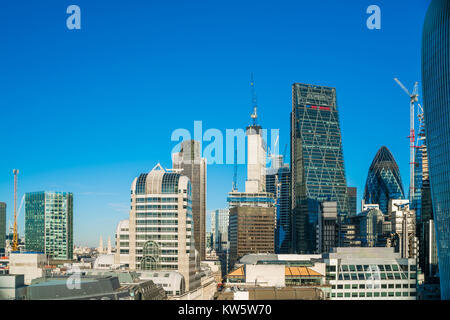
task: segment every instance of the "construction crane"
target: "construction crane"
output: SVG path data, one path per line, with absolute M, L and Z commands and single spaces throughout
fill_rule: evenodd
M 13 238 L 12 251 L 17 251 L 18 249 L 18 240 L 17 221 L 17 180 L 19 172 L 19 170 L 15 169 L 13 169 L 14 179 L 14 219 L 13 234 Z
M 415 82 L 412 94 L 409 92 L 404 85 L 400 82 L 398 78 L 394 78 L 394 79 L 402 89 L 403 89 L 410 99 L 410 134 L 408 137 L 410 141 L 410 188 L 409 193 L 410 203 L 412 203 L 413 198 L 415 191 L 415 174 L 414 170 L 415 166 L 415 148 L 416 150 L 415 141 L 415 131 L 414 127 L 415 115 L 415 104 L 418 100 L 419 95 L 418 92 L 418 82 Z

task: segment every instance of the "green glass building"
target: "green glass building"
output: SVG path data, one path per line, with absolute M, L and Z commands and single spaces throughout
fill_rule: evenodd
M 53 259 L 64 260 L 73 258 L 73 194 L 66 192 L 54 192 L 43 191 L 39 192 L 26 193 L 25 198 L 25 247 L 27 251 L 43 252 Z

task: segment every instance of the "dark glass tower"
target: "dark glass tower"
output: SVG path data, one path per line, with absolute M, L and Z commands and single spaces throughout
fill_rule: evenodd
M 405 197 L 399 170 L 394 158 L 388 148 L 383 146 L 378 151 L 369 169 L 363 198 L 365 204 L 379 204 L 379 208 L 384 214 L 388 214 L 388 204 L 390 199 L 404 199 Z
M 292 222 L 290 196 L 291 180 L 291 172 L 288 164 L 283 164 L 281 159 L 281 163 L 273 163 L 272 167 L 267 169 L 266 180 L 266 192 L 274 193 L 276 200 L 276 209 L 277 215 L 275 235 L 275 253 L 287 254 L 293 252 L 292 247 Z
M 429 166 L 433 210 L 435 221 L 441 291 L 441 299 L 450 299 L 450 1 L 444 0 L 433 0 L 428 9 L 424 23 L 422 43 L 422 74 L 423 96 Z
M 317 252 L 316 243 L 316 233 L 320 203 L 324 201 L 336 201 L 339 216 L 344 216 L 348 214 L 348 208 L 347 189 L 343 153 L 335 88 L 295 83 L 292 88 L 291 139 L 292 199 L 292 204 L 294 220 L 294 230 L 296 252 L 301 253 Z

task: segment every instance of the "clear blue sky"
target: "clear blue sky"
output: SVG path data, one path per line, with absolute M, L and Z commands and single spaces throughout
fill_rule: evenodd
M 136 175 L 149 171 L 158 162 L 167 167 L 171 166 L 170 152 L 176 143 L 170 140 L 172 131 L 178 128 L 193 130 L 193 120 L 203 120 L 203 129 L 243 128 L 250 123 L 251 97 L 249 85 L 250 72 L 254 73 L 259 105 L 259 122 L 266 128 L 280 129 L 280 150 L 289 142 L 289 115 L 291 108 L 291 84 L 295 82 L 309 83 L 336 87 L 337 91 L 348 185 L 358 187 L 358 195 L 361 199 L 368 169 L 377 150 L 384 144 L 391 150 L 400 167 L 405 190 L 408 186 L 409 151 L 408 147 L 409 113 L 407 97 L 392 79 L 396 76 L 409 88 L 420 78 L 421 29 L 429 0 L 397 0 L 233 1 L 106 1 L 1 1 L 0 9 L 0 200 L 8 203 L 8 220 L 12 220 L 13 194 L 12 168 L 20 169 L 19 198 L 26 192 L 43 190 L 70 191 L 74 193 L 74 243 L 96 246 L 100 235 L 113 238 L 117 222 L 128 217 L 130 185 Z M 213 165 L 208 167 L 208 210 L 224 207 L 233 176 L 233 165 Z M 66 7 L 74 3 L 81 8 L 81 30 L 67 30 L 66 25 Z M 373 3 L 381 7 L 381 30 L 368 30 L 366 8 Z M 243 186 L 246 171 L 243 166 L 239 168 L 238 185 Z M 24 210 L 19 215 L 20 232 L 24 230 Z

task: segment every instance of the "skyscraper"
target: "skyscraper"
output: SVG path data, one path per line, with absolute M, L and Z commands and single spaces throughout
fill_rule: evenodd
M 200 143 L 194 140 L 182 141 L 180 152 L 172 154 L 173 168 L 176 169 L 182 169 L 181 173 L 190 179 L 192 186 L 192 213 L 194 221 L 194 229 L 195 247 L 199 253 L 201 260 L 205 260 L 206 221 L 206 159 L 201 157 L 201 152 Z
M 275 253 L 293 253 L 292 242 L 292 214 L 290 198 L 291 178 L 291 172 L 288 164 L 283 164 L 283 155 L 274 155 L 272 158 L 271 168 L 267 168 L 266 179 L 266 191 L 274 194 L 276 201 L 276 220 L 275 245 Z
M 378 204 L 380 209 L 384 214 L 388 214 L 388 205 L 390 199 L 404 199 L 405 197 L 404 191 L 398 166 L 396 163 L 394 158 L 387 147 L 383 146 L 379 150 L 375 156 L 369 170 L 366 182 L 363 200 L 365 204 Z
M 6 233 L 6 203 L 2 202 L 0 202 L 0 256 L 3 256 L 5 253 Z
M 434 223 L 429 175 L 428 154 L 426 144 L 426 139 L 424 118 L 419 107 L 419 116 L 420 126 L 418 136 L 419 145 L 416 149 L 415 162 L 415 188 L 412 200 L 411 208 L 415 210 L 416 216 L 416 234 L 419 240 L 419 255 L 418 264 L 423 272 L 425 277 L 425 282 L 436 282 L 436 276 L 438 268 L 437 258 L 436 237 Z
M 433 0 L 428 9 L 425 19 L 422 38 L 422 75 L 423 97 L 429 166 L 433 210 L 435 221 L 439 266 L 441 293 L 441 298 L 446 300 L 450 299 L 450 178 L 450 55 L 450 2 L 446 0 Z
M 316 244 L 316 232 L 321 201 L 336 201 L 338 213 L 340 217 L 348 215 L 348 208 L 347 189 L 341 136 L 335 88 L 295 83 L 292 87 L 291 138 L 292 204 L 295 226 L 295 245 L 297 253 L 309 253 L 318 251 Z
M 266 144 L 262 135 L 262 127 L 256 123 L 257 115 L 256 99 L 254 97 L 254 111 L 251 116 L 254 123 L 246 128 L 247 144 L 247 178 L 245 184 L 245 192 L 238 192 L 236 189 L 229 193 L 228 198 L 229 210 L 229 249 L 228 270 L 232 268 L 237 260 L 246 254 L 253 253 L 274 253 L 275 249 L 275 224 L 276 214 L 274 205 L 275 201 L 273 193 L 266 192 Z
M 228 236 L 229 214 L 229 209 L 219 209 L 213 211 L 211 215 L 211 229 L 213 241 L 213 246 L 212 244 L 213 249 L 219 252 L 226 251 L 228 248 Z
M 73 257 L 73 194 L 68 192 L 55 192 L 44 191 L 40 192 L 25 193 L 25 247 L 27 251 L 33 251 L 42 252 L 51 258 L 61 260 L 71 260 Z
M 165 170 L 158 164 L 148 173 L 142 174 L 133 181 L 131 188 L 131 208 L 129 222 L 129 249 L 122 245 L 120 249 L 128 250 L 130 270 L 177 271 L 183 275 L 187 291 L 198 287 L 198 282 L 195 277 L 196 267 L 195 247 L 193 233 L 192 200 L 192 188 L 189 178 L 179 173 Z

